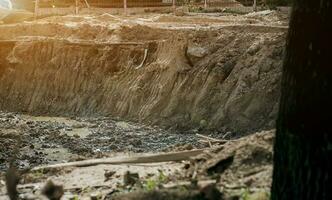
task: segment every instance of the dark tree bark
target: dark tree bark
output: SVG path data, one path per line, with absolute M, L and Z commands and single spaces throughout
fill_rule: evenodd
M 277 132 L 274 150 L 274 166 L 273 181 L 271 193 L 272 200 L 328 200 L 332 199 L 332 193 L 331 182 L 332 174 L 331 170 L 332 152 L 332 42 L 332 0 L 294 0 L 292 13 L 286 47 L 286 54 L 284 59 L 282 85 L 282 92 L 278 119 L 277 124 Z

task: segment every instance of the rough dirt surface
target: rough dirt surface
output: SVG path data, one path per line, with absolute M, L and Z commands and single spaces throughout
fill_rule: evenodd
M 0 171 L 7 169 L 9 159 L 16 154 L 17 158 L 17 167 L 24 169 L 44 164 L 48 164 L 79 160 L 90 158 L 113 156 L 119 153 L 125 154 L 136 153 L 149 153 L 165 151 L 182 150 L 189 150 L 195 148 L 205 148 L 206 144 L 199 143 L 199 138 L 193 133 L 182 133 L 174 131 L 171 132 L 155 127 L 146 126 L 135 123 L 122 121 L 105 117 L 93 118 L 77 118 L 47 117 L 36 117 L 18 114 L 0 112 L 0 142 L 2 146 L 0 149 Z M 212 135 L 217 136 L 217 134 Z
M 65 193 L 63 199 L 70 199 L 76 196 L 80 199 L 90 199 L 91 196 L 96 195 L 103 199 L 127 199 L 129 200 L 140 199 L 202 199 L 202 194 L 206 197 L 206 187 L 211 186 L 221 192 L 217 197 L 203 198 L 208 200 L 221 199 L 231 200 L 236 199 L 268 200 L 272 174 L 272 145 L 274 137 L 274 130 L 256 133 L 236 140 L 229 141 L 224 145 L 193 158 L 191 162 L 177 162 L 148 164 L 116 165 L 101 165 L 88 167 L 74 168 L 67 168 L 56 170 L 49 170 L 29 172 L 22 175 L 18 190 L 22 199 L 44 199 L 41 192 L 47 180 L 51 180 L 63 186 Z M 138 178 L 133 185 L 126 184 L 127 170 L 134 174 L 138 172 Z M 4 176 L 0 175 L 0 198 L 6 199 L 4 184 Z
M 77 168 L 73 167 L 57 170 L 23 171 L 18 189 L 21 199 L 45 199 L 41 190 L 49 178 L 64 188 L 64 199 L 136 199 L 162 199 L 170 195 L 177 199 L 221 199 L 251 199 L 268 199 L 268 191 L 271 183 L 273 131 L 265 131 L 242 137 L 238 137 L 264 129 L 268 130 L 273 127 L 277 112 L 284 41 L 287 30 L 287 15 L 273 11 L 265 11 L 246 15 L 194 14 L 182 16 L 167 15 L 115 16 L 107 14 L 93 15 L 50 17 L 31 22 L 0 24 L 0 199 L 7 199 L 4 172 L 12 158 L 20 170 L 36 166 L 93 158 L 133 155 L 140 153 L 185 150 L 208 147 L 209 143 L 201 141 L 196 132 L 218 139 L 233 139 L 222 146 L 216 146 L 211 150 L 189 161 L 148 164 L 102 165 Z M 212 190 L 204 186 L 211 185 L 220 192 L 210 196 Z M 179 190 L 171 193 L 170 188 Z
M 240 16 L 198 15 L 180 17 L 169 15 L 155 15 L 120 17 L 106 14 L 95 16 L 73 16 L 51 17 L 32 22 L 4 25 L 0 25 L 0 109 L 17 112 L 25 112 L 36 115 L 78 116 L 111 116 L 129 120 L 168 127 L 187 129 L 198 128 L 249 132 L 273 126 L 278 102 L 281 64 L 285 34 L 287 30 L 287 17 L 279 13 L 270 11 L 265 13 Z
M 199 173 L 198 177 L 217 177 L 219 186 L 230 199 L 233 196 L 240 196 L 247 191 L 249 193 L 253 193 L 257 192 L 261 195 L 267 197 L 262 199 L 268 199 L 268 196 L 272 181 L 272 156 L 273 150 L 272 150 L 275 132 L 273 129 L 269 131 L 264 131 L 236 140 L 231 141 L 224 145 L 220 151 L 214 152 L 210 152 L 205 155 L 201 155 L 196 158 L 194 163 L 188 170 L 190 175 L 191 174 L 196 165 Z

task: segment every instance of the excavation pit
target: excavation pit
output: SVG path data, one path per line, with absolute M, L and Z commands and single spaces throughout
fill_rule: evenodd
M 0 171 L 5 171 L 14 155 L 17 166 L 22 169 L 95 158 L 162 152 L 168 152 L 207 148 L 212 144 L 202 142 L 197 134 L 204 134 L 217 139 L 223 138 L 225 134 L 232 139 L 257 131 L 274 127 L 278 104 L 283 49 L 287 28 L 287 18 L 284 14 L 272 11 L 268 12 L 235 16 L 212 14 L 208 15 L 196 14 L 181 17 L 165 14 L 138 15 L 125 17 L 109 15 L 53 16 L 30 22 L 0 25 L 0 144 Z M 99 173 L 108 167 L 102 166 L 94 169 Z M 73 170 L 70 176 L 85 172 Z M 179 169 L 178 162 L 173 169 Z

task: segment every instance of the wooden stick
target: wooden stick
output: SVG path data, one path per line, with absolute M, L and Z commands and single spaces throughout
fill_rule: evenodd
M 221 143 L 229 142 L 227 141 L 229 140 L 217 139 L 203 135 L 199 134 L 196 134 L 196 136 L 203 138 L 209 141 Z
M 113 158 L 108 158 L 96 159 L 80 161 L 65 163 L 36 167 L 31 170 L 34 171 L 49 169 L 69 167 L 83 167 L 99 165 L 104 164 L 111 164 L 115 165 L 122 164 L 128 164 L 149 163 L 166 162 L 177 161 L 188 160 L 191 158 L 203 153 L 203 152 L 208 149 L 195 149 L 197 150 L 184 151 L 159 154 L 145 155 L 135 157 Z
M 230 136 L 231 132 L 227 132 L 225 135 L 224 134 L 222 138 L 225 139 L 229 134 Z
M 222 143 L 233 142 L 241 140 L 246 139 L 245 137 L 234 139 L 228 139 L 230 140 L 222 139 L 217 139 L 203 135 L 199 134 L 196 134 L 197 136 L 202 138 L 206 140 L 205 141 L 207 140 L 207 142 L 209 141 L 213 143 Z

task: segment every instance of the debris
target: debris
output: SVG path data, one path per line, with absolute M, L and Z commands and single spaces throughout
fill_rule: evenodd
M 215 200 L 222 199 L 222 193 L 216 188 L 216 184 L 209 184 L 204 187 L 200 189 L 200 191 L 203 195 L 205 199 L 211 200 Z
M 94 193 L 90 194 L 90 199 L 93 200 L 100 200 L 101 199 L 101 195 L 97 193 Z
M 128 171 L 124 174 L 123 181 L 124 185 L 127 186 L 132 186 L 136 184 L 139 180 L 139 174 L 137 173 L 132 173 L 129 171 Z
M 104 175 L 105 177 L 105 182 L 110 180 L 115 173 L 116 175 L 116 171 L 105 171 Z
M 42 170 L 55 168 L 72 167 L 83 167 L 96 165 L 107 164 L 127 164 L 148 163 L 164 162 L 177 161 L 188 160 L 192 157 L 196 156 L 202 153 L 208 149 L 195 149 L 197 150 L 184 151 L 180 152 L 168 153 L 156 154 L 139 156 L 135 157 L 119 158 L 105 158 L 99 159 L 87 160 L 72 162 L 56 164 L 52 165 L 36 167 L 31 170 L 34 171 L 44 169 Z
M 211 175 L 212 174 L 222 174 L 233 162 L 234 158 L 234 154 L 229 156 L 218 160 L 218 162 L 217 162 L 213 165 L 207 168 L 207 173 Z
M 153 14 L 148 16 L 116 16 L 91 14 L 82 16 L 51 16 L 31 22 L 0 26 L 0 100 L 0 110 L 11 110 L 18 113 L 0 112 L 0 143 L 4 146 L 0 150 L 0 170 L 6 170 L 17 136 L 22 136 L 17 162 L 19 168 L 32 169 L 27 175 L 22 175 L 21 184 L 17 187 L 21 197 L 28 198 L 33 194 L 37 198 L 46 179 L 52 179 L 56 183 L 61 183 L 66 193 L 76 195 L 71 199 L 96 199 L 100 193 L 106 200 L 121 193 L 128 192 L 141 188 L 146 191 L 131 195 L 135 200 L 139 197 L 150 199 L 216 199 L 232 190 L 240 190 L 246 187 L 265 188 L 270 187 L 273 137 L 248 137 L 232 140 L 252 131 L 273 127 L 277 110 L 284 41 L 288 25 L 275 12 L 253 16 L 219 16 L 224 14 L 196 14 L 183 10 L 178 14 L 183 16 Z M 44 187 L 45 193 L 57 200 L 62 186 Z M 213 183 L 208 187 L 199 186 L 200 182 L 207 179 Z M 5 186 L 0 184 L 0 200 L 5 194 Z M 161 154 L 156 152 L 168 151 L 193 150 L 189 151 Z M 143 183 L 131 187 L 135 180 Z M 146 152 L 155 153 L 150 155 L 139 155 Z M 160 168 L 165 175 L 157 175 Z M 165 187 L 171 183 L 176 185 L 170 188 Z M 46 116 L 71 116 L 70 118 Z M 155 181 L 147 187 L 148 180 Z M 123 187 L 123 182 L 128 183 L 129 187 Z M 78 159 L 86 159 L 78 162 L 70 162 Z M 215 188 L 221 188 L 222 195 Z
M 225 143 L 229 141 L 230 140 L 218 139 L 217 139 L 203 135 L 199 134 L 196 134 L 197 136 L 202 138 L 208 141 L 208 142 L 215 143 Z
M 49 198 L 49 200 L 60 200 L 64 193 L 64 190 L 62 185 L 58 185 L 54 184 L 52 180 L 48 180 L 42 190 L 42 194 Z

